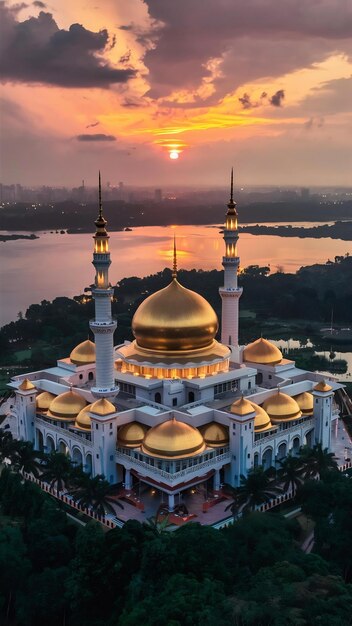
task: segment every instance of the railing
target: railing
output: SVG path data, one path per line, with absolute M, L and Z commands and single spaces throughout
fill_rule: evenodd
M 49 484 L 37 478 L 30 474 L 23 472 L 23 478 L 39 486 L 44 492 L 49 494 L 59 500 L 70 506 L 71 508 L 76 510 L 103 524 L 111 529 L 117 527 L 123 527 L 123 522 L 113 515 L 107 514 L 102 516 L 97 514 L 92 508 L 82 506 L 78 503 L 66 492 L 61 491 L 57 492 L 57 490 L 52 488 Z
M 168 472 L 164 470 L 148 464 L 147 463 L 125 453 L 119 450 L 117 454 L 117 463 L 121 458 L 136 468 L 142 469 L 145 473 L 150 474 L 167 479 L 170 484 L 177 482 L 182 478 L 190 475 L 195 474 L 201 470 L 208 468 L 213 468 L 216 463 L 220 463 L 224 464 L 232 459 L 229 451 L 211 458 L 196 465 L 193 465 L 173 473 Z
M 299 426 L 304 424 L 304 427 L 314 426 L 315 422 L 315 418 L 307 421 L 302 420 L 291 427 L 287 427 L 283 428 L 284 424 L 280 425 L 279 427 L 273 434 L 261 437 L 253 442 L 253 447 L 258 447 L 264 442 L 266 443 L 272 441 L 277 438 L 279 433 L 284 433 L 296 430 Z M 257 434 L 260 435 L 260 433 Z
M 71 439 L 73 439 L 85 445 L 92 446 L 91 436 L 90 433 L 85 433 L 79 434 L 67 429 L 57 426 L 53 424 L 48 420 L 42 418 L 36 417 L 36 423 L 43 426 L 48 427 L 52 430 L 59 433 L 63 436 L 67 436 Z

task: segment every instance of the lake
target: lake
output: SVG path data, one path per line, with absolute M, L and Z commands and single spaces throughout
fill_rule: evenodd
M 11 241 L 0 243 L 0 287 L 1 293 L 0 326 L 16 319 L 19 311 L 25 312 L 29 305 L 45 299 L 50 300 L 57 296 L 73 296 L 83 292 L 84 288 L 93 282 L 94 270 L 91 264 L 93 247 L 92 234 L 75 234 L 37 233 L 40 239 Z M 174 231 L 177 237 L 178 267 L 184 269 L 221 269 L 221 260 L 224 250 L 223 238 L 216 227 L 187 225 L 172 227 L 139 227 L 131 231 L 113 232 L 110 236 L 110 247 L 112 258 L 110 277 L 112 284 L 127 276 L 143 276 L 158 272 L 172 263 L 172 241 Z M 239 252 L 242 267 L 252 264 L 269 265 L 274 272 L 279 265 L 287 272 L 294 272 L 301 266 L 324 262 L 329 258 L 344 254 L 351 249 L 351 242 L 326 238 L 322 239 L 270 236 L 259 236 L 243 233 L 239 241 Z

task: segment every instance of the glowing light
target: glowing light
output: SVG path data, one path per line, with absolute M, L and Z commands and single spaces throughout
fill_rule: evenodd
M 171 150 L 169 154 L 170 158 L 170 159 L 175 160 L 179 158 L 179 154 L 178 151 L 174 150 Z

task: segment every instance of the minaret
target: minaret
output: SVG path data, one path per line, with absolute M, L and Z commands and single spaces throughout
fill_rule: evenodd
M 237 254 L 238 228 L 238 216 L 236 208 L 236 204 L 233 199 L 233 167 L 231 173 L 231 181 L 230 196 L 224 231 L 224 238 L 226 250 L 222 262 L 224 269 L 224 286 L 218 290 L 222 299 L 222 319 L 221 342 L 226 345 L 238 348 L 239 305 L 239 299 L 242 293 L 243 289 L 238 287 L 238 269 L 240 260 Z
M 111 306 L 111 299 L 113 295 L 113 290 L 110 284 L 108 273 L 111 262 L 108 244 L 109 238 L 106 228 L 107 223 L 102 214 L 101 185 L 101 177 L 99 171 L 99 215 L 95 222 L 96 230 L 94 237 L 94 243 L 93 264 L 96 270 L 95 283 L 92 293 L 95 303 L 95 319 L 90 322 L 90 327 L 95 336 L 96 356 L 96 380 L 95 385 L 91 390 L 93 395 L 98 398 L 114 398 L 118 392 L 118 388 L 115 384 L 114 369 L 114 352 L 113 335 L 116 328 L 116 321 L 112 319 Z

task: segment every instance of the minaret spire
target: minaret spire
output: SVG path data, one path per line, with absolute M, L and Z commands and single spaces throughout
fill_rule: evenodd
M 234 355 L 236 360 L 239 360 L 238 343 L 239 299 L 242 293 L 242 288 L 239 288 L 237 280 L 238 274 L 238 269 L 240 260 L 237 252 L 238 230 L 238 216 L 236 208 L 236 203 L 233 197 L 233 166 L 231 169 L 230 192 L 230 199 L 227 205 L 227 211 L 223 237 L 225 242 L 225 256 L 223 257 L 222 264 L 224 268 L 224 287 L 220 288 L 219 292 L 222 299 L 222 323 L 221 342 L 226 345 L 232 346 L 237 349 L 237 355 Z
M 102 203 L 101 186 L 101 173 L 99 169 L 99 218 L 101 221 L 103 217 L 102 212 Z
M 175 279 L 177 278 L 177 257 L 176 240 L 176 236 L 174 232 L 173 254 L 173 263 L 172 278 Z
M 109 280 L 109 267 L 111 263 L 109 248 L 109 236 L 106 230 L 107 223 L 102 213 L 101 174 L 99 170 L 99 185 L 98 189 L 99 203 L 99 214 L 95 222 L 96 230 L 94 237 L 94 244 L 93 263 L 95 270 L 95 283 L 92 293 L 95 303 L 95 318 L 90 323 L 90 327 L 95 336 L 96 356 L 96 381 L 90 392 L 96 397 L 114 398 L 118 394 L 118 389 L 115 384 L 114 367 L 114 354 L 113 335 L 116 328 L 116 321 L 112 318 L 111 301 L 114 292 Z

